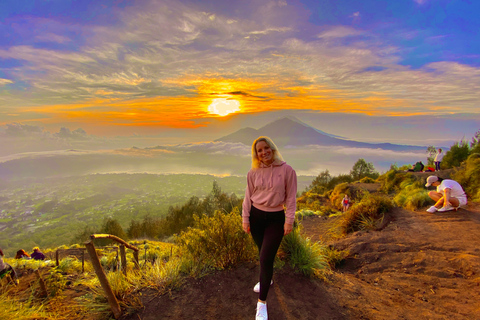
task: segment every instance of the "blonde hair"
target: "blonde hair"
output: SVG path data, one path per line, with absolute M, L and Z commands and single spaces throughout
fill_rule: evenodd
M 273 160 L 276 161 L 284 161 L 283 158 L 274 142 L 268 137 L 264 136 L 261 136 L 255 140 L 254 141 L 252 145 L 251 151 L 252 153 L 252 168 L 256 169 L 260 167 L 260 161 L 258 158 L 257 152 L 256 150 L 256 146 L 258 142 L 263 141 L 270 147 L 273 152 Z

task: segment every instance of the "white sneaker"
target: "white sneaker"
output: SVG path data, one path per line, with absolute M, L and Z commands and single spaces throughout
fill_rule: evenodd
M 257 293 L 261 292 L 260 291 L 260 282 L 258 282 L 254 287 L 253 291 Z M 273 285 L 273 280 L 272 278 L 270 285 Z
M 434 213 L 438 210 L 435 206 L 431 206 L 431 207 L 426 210 L 426 211 L 430 213 Z
M 439 209 L 438 208 L 438 212 L 444 212 L 454 210 L 455 210 L 457 209 L 452 206 L 452 205 L 448 205 L 446 206 Z
M 261 302 L 257 302 L 256 319 L 257 320 L 268 320 L 268 315 L 266 302 L 265 304 Z

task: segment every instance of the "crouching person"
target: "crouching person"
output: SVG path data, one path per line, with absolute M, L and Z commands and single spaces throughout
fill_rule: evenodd
M 447 179 L 443 179 L 436 176 L 429 176 L 427 179 L 426 187 L 432 186 L 436 187 L 436 191 L 430 191 L 428 194 L 431 199 L 435 201 L 435 204 L 426 210 L 426 211 L 430 213 L 439 212 L 444 212 L 453 210 L 457 211 L 460 206 L 465 206 L 467 203 L 467 197 L 465 192 L 459 183 L 453 180 Z

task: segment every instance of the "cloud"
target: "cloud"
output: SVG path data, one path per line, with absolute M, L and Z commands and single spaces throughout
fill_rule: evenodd
M 324 38 L 342 38 L 346 37 L 357 36 L 363 34 L 363 32 L 354 28 L 345 26 L 336 26 L 317 35 L 317 37 L 321 39 Z M 358 14 L 359 17 L 359 13 L 355 13 Z
M 37 45 L 17 45 L 0 49 L 0 58 L 17 60 L 20 65 L 9 71 L 15 80 L 0 79 L 0 86 L 10 83 L 25 83 L 29 90 L 13 91 L 2 99 L 2 104 L 19 108 L 13 114 L 36 114 L 58 125 L 65 122 L 94 123 L 98 126 L 147 127 L 193 127 L 192 119 L 210 116 L 206 111 L 212 95 L 230 94 L 242 99 L 244 113 L 287 108 L 309 108 L 319 111 L 345 111 L 369 114 L 433 114 L 453 112 L 476 112 L 479 100 L 480 68 L 447 61 L 435 63 L 416 69 L 399 64 L 401 49 L 386 42 L 372 32 L 349 26 L 316 26 L 309 23 L 309 11 L 283 1 L 233 1 L 226 10 L 220 2 L 188 4 L 177 1 L 160 1 L 145 1 L 113 11 L 115 24 L 77 24 L 73 26 L 56 19 L 32 19 L 33 26 L 46 25 L 45 33 L 38 27 L 31 35 L 36 42 L 49 40 L 61 44 L 80 43 L 71 48 L 54 49 Z M 71 104 L 81 105 L 86 109 L 68 110 Z M 73 35 L 89 35 L 74 41 Z M 103 107 L 90 112 L 85 108 Z M 361 13 L 355 12 L 351 17 L 358 18 Z M 25 20 L 21 28 L 26 33 Z M 7 120 L 16 121 L 9 114 Z
M 9 79 L 6 79 L 0 78 L 0 88 L 1 86 L 5 86 L 5 85 L 13 83 L 13 81 Z
M 209 154 L 219 154 L 237 156 L 246 157 L 250 157 L 250 147 L 246 146 L 241 143 L 217 142 L 210 141 L 210 142 L 191 143 L 172 145 L 159 146 L 148 149 L 159 149 L 168 150 L 176 152 L 190 153 L 195 152 Z

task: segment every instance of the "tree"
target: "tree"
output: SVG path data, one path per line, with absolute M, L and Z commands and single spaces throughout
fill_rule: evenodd
M 369 162 L 368 163 L 362 158 L 361 158 L 357 160 L 357 161 L 353 166 L 351 171 L 350 172 L 351 177 L 352 175 L 353 181 L 357 181 L 365 177 L 369 177 L 373 179 L 377 179 L 379 175 L 379 174 L 375 169 L 373 163 Z
M 437 151 L 435 147 L 433 146 L 428 146 L 427 149 L 426 154 L 427 152 L 427 165 L 434 165 L 434 161 Z
M 126 234 L 121 226 L 118 221 L 112 218 L 106 218 L 103 223 L 101 230 L 102 234 L 103 233 L 114 235 L 122 239 L 126 239 L 127 235 Z
M 127 234 L 129 239 L 137 239 L 141 238 L 143 234 L 142 225 L 141 223 L 137 221 L 132 219 L 129 227 L 127 230 Z
M 464 139 L 463 141 L 455 143 L 445 155 L 441 163 L 442 164 L 442 168 L 446 169 L 460 166 L 462 162 L 466 160 L 470 154 L 470 150 L 469 145 Z
M 476 153 L 480 153 L 480 130 L 475 133 L 474 137 L 472 137 L 472 140 L 470 144 L 471 150 L 470 154 Z

